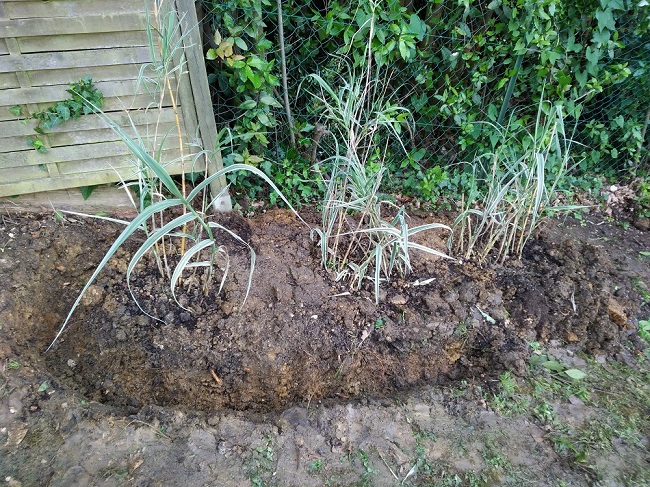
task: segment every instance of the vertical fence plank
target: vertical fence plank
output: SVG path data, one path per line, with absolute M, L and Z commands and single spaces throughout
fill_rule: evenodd
M 206 162 L 209 174 L 213 174 L 223 168 L 223 164 L 217 142 L 217 131 L 204 61 L 201 38 L 199 33 L 195 2 L 194 0 L 176 0 L 177 9 L 180 15 L 180 22 L 188 68 L 189 75 L 197 116 L 199 132 L 202 140 L 204 149 L 211 152 L 209 156 L 206 152 Z M 215 202 L 215 209 L 219 211 L 230 211 L 232 207 L 230 197 L 225 191 L 227 185 L 225 176 L 222 176 L 211 185 L 211 192 L 214 197 L 222 193 L 221 197 Z

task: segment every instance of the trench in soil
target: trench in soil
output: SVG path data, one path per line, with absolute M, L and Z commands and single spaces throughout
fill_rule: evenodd
M 189 311 L 172 302 L 167 283 L 159 279 L 152 262 L 140 268 L 132 284 L 143 308 L 163 321 L 148 318 L 132 301 L 123 276 L 136 241 L 115 256 L 88 292 L 62 336 L 49 352 L 44 354 L 82 286 L 120 229 L 95 222 L 74 222 L 63 227 L 38 217 L 17 229 L 14 247 L 30 249 L 17 255 L 20 262 L 1 261 L 0 278 L 13 283 L 0 293 L 0 315 L 17 351 L 48 371 L 59 383 L 97 401 L 135 412 L 148 404 L 199 410 L 231 409 L 269 412 L 329 398 L 390 397 L 417 387 L 510 370 L 525 375 L 532 341 L 560 340 L 567 346 L 595 354 L 615 354 L 630 333 L 630 317 L 640 304 L 627 278 L 643 269 L 624 257 L 614 257 L 576 226 L 549 225 L 529 244 L 522 260 L 485 268 L 414 254 L 414 273 L 382 285 L 381 305 L 375 305 L 371 287 L 343 295 L 348 289 L 323 271 L 308 230 L 286 212 L 278 209 L 248 220 L 232 215 L 226 221 L 257 250 L 252 292 L 242 307 L 248 276 L 249 256 L 244 246 L 230 245 L 231 270 L 222 293 L 203 295 L 196 286 L 181 293 L 179 300 Z M 446 236 L 431 234 L 424 243 L 443 250 Z

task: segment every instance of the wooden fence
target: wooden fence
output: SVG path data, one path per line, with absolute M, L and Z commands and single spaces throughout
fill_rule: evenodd
M 69 120 L 39 136 L 47 151 L 41 154 L 28 144 L 37 135 L 33 130 L 37 123 L 30 116 L 70 97 L 66 90 L 71 84 L 88 75 L 105 97 L 104 112 L 130 131 L 139 133 L 145 145 L 162 150 L 161 161 L 167 164 L 171 174 L 189 170 L 199 147 L 214 148 L 216 131 L 203 60 L 193 0 L 176 0 L 174 8 L 178 10 L 179 36 L 184 44 L 183 76 L 171 83 L 178 86 L 176 114 L 168 94 L 159 110 L 158 100 L 138 80 L 141 65 L 152 62 L 146 29 L 147 21 L 156 23 L 152 0 L 104 0 L 0 0 L 0 197 L 115 182 L 135 175 L 135 160 L 125 145 L 97 114 L 83 115 L 78 120 Z M 193 169 L 203 170 L 207 162 L 213 170 L 221 166 L 218 154 L 215 161 L 199 156 Z M 177 133 L 177 115 L 182 131 L 182 148 Z M 16 107 L 20 107 L 22 116 L 16 116 Z

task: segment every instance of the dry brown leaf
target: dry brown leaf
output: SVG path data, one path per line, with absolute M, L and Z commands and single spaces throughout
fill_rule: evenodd
M 6 447 L 18 446 L 22 442 L 26 435 L 28 431 L 28 427 L 26 423 L 22 423 L 9 430 L 7 440 L 5 444 Z

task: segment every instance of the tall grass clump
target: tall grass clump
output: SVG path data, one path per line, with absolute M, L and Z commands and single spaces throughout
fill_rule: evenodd
M 122 182 L 138 214 L 131 222 L 105 217 L 98 218 L 123 224 L 125 228 L 112 244 L 80 292 L 48 350 L 52 347 L 64 331 L 86 292 L 119 248 L 136 232 L 142 232 L 146 238 L 132 256 L 126 271 L 126 282 L 132 298 L 142 312 L 158 320 L 144 310 L 135 296 L 131 284 L 133 273 L 145 255 L 152 254 L 163 278 L 168 280 L 170 294 L 178 305 L 177 292 L 183 281 L 199 283 L 205 295 L 209 292 L 214 281 L 219 281 L 218 294 L 222 289 L 229 272 L 229 260 L 227 248 L 217 240 L 219 233 L 225 233 L 247 247 L 250 253 L 250 268 L 244 303 L 251 289 L 256 256 L 252 247 L 233 231 L 211 219 L 208 212 L 228 188 L 224 188 L 221 193 L 209 195 L 210 186 L 228 174 L 239 171 L 247 171 L 263 179 L 297 215 L 289 202 L 264 172 L 248 164 L 235 164 L 205 176 L 191 188 L 187 188 L 184 173 L 178 179 L 171 176 L 168 169 L 171 164 L 177 164 L 178 160 L 165 161 L 165 144 L 171 130 L 177 132 L 182 170 L 184 159 L 190 154 L 183 145 L 183 139 L 175 100 L 180 78 L 185 74 L 182 37 L 177 25 L 178 13 L 172 10 L 163 16 L 156 10 L 155 15 L 157 26 L 148 28 L 152 62 L 141 69 L 139 84 L 146 86 L 156 101 L 146 109 L 161 112 L 166 98 L 171 100 L 176 125 L 160 134 L 162 124 L 158 118 L 143 137 L 132 120 L 128 131 L 94 105 L 94 110 L 119 137 L 133 156 L 133 181 Z M 216 150 L 201 150 L 190 159 L 187 169 L 192 172 L 199 158 L 213 156 Z M 186 279 L 190 273 L 195 279 Z
M 369 55 L 366 71 L 357 75 L 349 68 L 347 79 L 341 78 L 335 87 L 318 74 L 311 74 L 307 80 L 311 87 L 308 91 L 315 100 L 321 115 L 321 123 L 328 128 L 328 144 L 322 144 L 330 148 L 330 154 L 320 162 L 325 190 L 322 206 L 322 226 L 312 231 L 319 239 L 322 265 L 334 272 L 337 280 L 348 279 L 353 287 L 360 288 L 366 278 L 373 282 L 376 301 L 378 301 L 380 282 L 389 279 L 396 272 L 402 276 L 411 270 L 410 251 L 415 249 L 441 257 L 449 257 L 442 252 L 414 242 L 413 237 L 420 232 L 437 229 L 452 230 L 443 224 L 432 223 L 409 228 L 407 211 L 387 200 L 380 192 L 382 179 L 386 172 L 386 158 L 391 144 L 406 152 L 402 139 L 405 125 L 412 124 L 409 110 L 391 103 L 389 80 L 382 77 L 381 69 L 372 69 Z
M 545 218 L 556 213 L 574 211 L 583 207 L 574 205 L 559 205 L 559 190 L 568 173 L 575 165 L 571 156 L 572 138 L 566 134 L 562 106 L 551 106 L 541 101 L 532 133 L 520 127 L 509 126 L 502 128 L 489 124 L 497 135 L 494 151 L 477 156 L 471 164 L 471 183 L 463 196 L 461 213 L 455 220 L 453 233 L 449 243 L 450 249 L 465 260 L 473 259 L 482 265 L 489 257 L 500 263 L 510 257 L 520 258 L 524 247 L 534 231 Z

